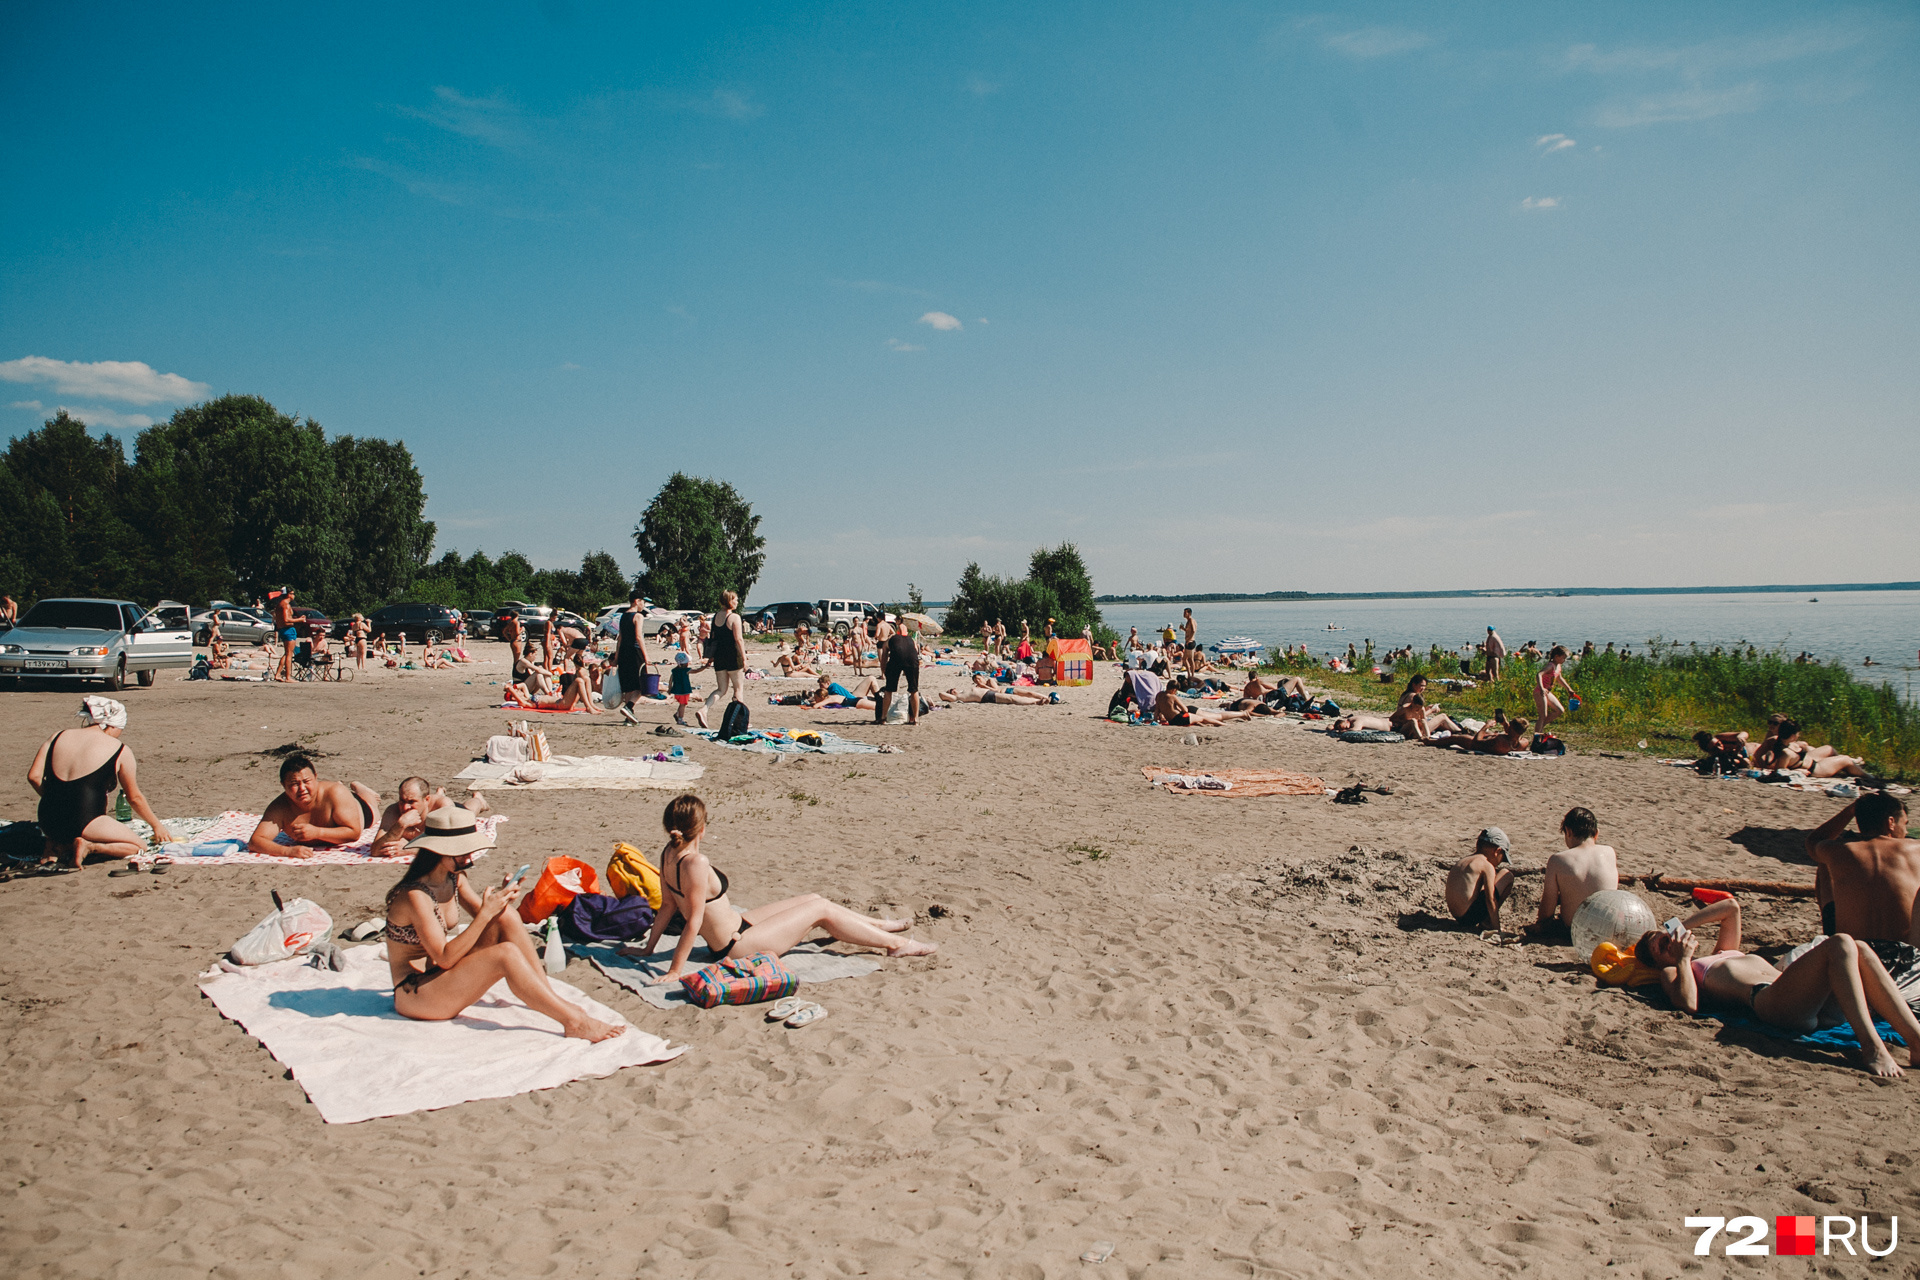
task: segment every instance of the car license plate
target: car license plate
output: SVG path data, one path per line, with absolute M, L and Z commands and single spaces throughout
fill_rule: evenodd
M 63 670 L 67 669 L 67 663 L 63 661 L 43 660 L 27 660 L 23 662 L 23 668 L 31 670 Z

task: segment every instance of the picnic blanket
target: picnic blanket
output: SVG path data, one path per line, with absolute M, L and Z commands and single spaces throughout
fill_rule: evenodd
M 620 943 L 602 942 L 571 948 L 569 953 L 586 957 L 604 975 L 659 1009 L 693 1005 L 679 981 L 648 986 L 648 979 L 667 971 L 679 936 L 663 936 L 659 950 L 645 959 L 619 955 Z M 805 941 L 780 957 L 783 964 L 799 977 L 802 983 L 817 983 L 870 974 L 880 967 L 879 959 L 869 954 L 845 955 L 826 950 L 834 943 L 830 938 Z M 712 952 L 702 944 L 694 948 L 689 959 L 694 964 L 712 963 Z
M 781 728 L 769 730 L 752 730 L 752 741 L 740 742 L 719 739 L 717 731 L 696 731 L 697 736 L 721 746 L 767 754 L 873 754 L 896 751 L 894 747 L 881 747 L 845 739 L 825 730 L 792 730 Z M 819 739 L 818 743 L 797 740 L 797 733 Z
M 198 987 L 222 1014 L 256 1037 L 290 1072 L 327 1123 L 348 1123 L 553 1088 L 577 1079 L 603 1077 L 625 1067 L 668 1061 L 686 1050 L 635 1028 L 599 1044 L 562 1037 L 558 1023 L 513 999 L 503 980 L 455 1019 L 443 1022 L 412 1021 L 394 1012 L 390 969 L 383 945 L 347 948 L 345 971 L 313 967 L 302 957 L 235 973 L 217 968 L 199 976 Z M 560 996 L 603 1021 L 625 1022 L 619 1014 L 557 979 L 551 984 Z
M 374 857 L 370 847 L 378 829 L 369 827 L 351 844 L 317 850 L 313 857 L 304 859 L 257 854 L 244 849 L 217 857 L 191 856 L 194 844 L 225 840 L 247 841 L 260 822 L 260 814 L 229 810 L 213 818 L 191 818 L 165 821 L 170 833 L 176 840 L 161 849 L 182 865 L 200 866 L 235 865 L 309 866 L 372 865 L 389 867 L 406 862 L 406 858 Z M 487 814 L 480 817 L 477 825 L 491 835 L 497 835 L 497 825 L 507 819 L 502 815 Z M 275 842 L 286 846 L 293 843 L 283 832 Z M 144 835 L 150 830 L 143 823 L 131 824 Z M 474 856 L 485 856 L 485 849 Z
M 508 702 L 502 702 L 499 706 L 504 709 L 550 714 L 594 713 L 591 708 L 584 706 L 577 706 L 570 708 L 550 706 L 530 706 L 524 703 Z
M 1238 797 L 1284 795 L 1319 795 L 1327 793 L 1323 780 L 1317 777 L 1285 771 L 1234 769 L 1208 771 L 1199 777 L 1216 779 L 1230 784 L 1229 789 L 1217 789 L 1182 781 L 1196 776 L 1188 771 L 1156 766 L 1142 766 L 1142 773 L 1150 780 L 1161 784 L 1168 793 L 1178 795 L 1205 795 Z
M 644 757 L 562 756 L 538 762 L 496 764 L 476 759 L 452 779 L 467 782 L 469 791 L 500 789 L 523 790 L 596 789 L 626 790 L 649 789 L 679 789 L 704 775 L 704 766 L 688 761 L 659 761 Z

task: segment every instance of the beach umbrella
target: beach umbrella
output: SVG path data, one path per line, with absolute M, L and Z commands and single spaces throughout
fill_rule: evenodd
M 919 624 L 922 630 L 937 635 L 943 633 L 943 627 L 929 616 L 923 613 L 907 613 L 901 616 L 903 620 Z

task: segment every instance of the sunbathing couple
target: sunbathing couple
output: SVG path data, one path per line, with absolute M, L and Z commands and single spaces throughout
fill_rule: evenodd
M 1843 776 L 1873 782 L 1860 759 L 1842 754 L 1830 745 L 1814 746 L 1802 739 L 1800 726 L 1784 714 L 1776 713 L 1769 718 L 1767 733 L 1759 743 L 1752 743 L 1745 731 L 1697 732 L 1693 739 L 1709 760 L 1718 763 L 1723 772 L 1750 767 L 1765 770 L 1802 770 L 1816 780 Z

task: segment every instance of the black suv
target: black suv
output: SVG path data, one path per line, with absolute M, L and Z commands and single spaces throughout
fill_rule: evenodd
M 369 619 L 372 635 L 384 634 L 390 637 L 400 635 L 422 644 L 435 644 L 454 636 L 457 623 L 456 613 L 450 608 L 434 604 L 412 603 L 387 606 L 373 613 Z
M 789 630 L 802 623 L 818 630 L 824 621 L 824 615 L 816 603 L 809 601 L 792 601 L 769 605 L 747 615 L 749 625 L 756 633 L 771 630 Z

